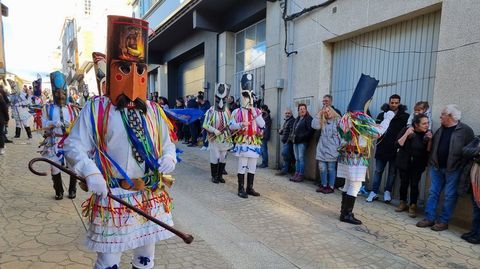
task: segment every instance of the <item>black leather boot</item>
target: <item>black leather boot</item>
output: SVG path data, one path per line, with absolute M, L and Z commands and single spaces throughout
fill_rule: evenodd
M 346 206 L 345 200 L 346 192 L 342 192 L 342 196 L 341 207 L 341 217 L 343 213 L 344 211 L 345 213 L 345 204 Z
M 74 177 L 70 176 L 70 180 L 68 194 L 69 192 L 68 197 L 69 199 L 73 199 L 76 198 L 76 187 L 77 179 Z
M 260 196 L 260 194 L 253 189 L 254 178 L 255 174 L 248 173 L 247 176 L 247 191 L 246 189 L 247 194 L 254 196 Z
M 345 204 L 340 216 L 340 221 L 345 222 L 356 225 L 358 225 L 362 224 L 362 222 L 354 217 L 354 214 L 352 213 L 354 206 L 356 198 L 356 197 L 345 194 L 344 198 L 343 199 Z
M 211 165 L 211 172 L 212 182 L 217 184 L 219 183 L 218 176 L 218 169 L 219 165 L 218 163 L 216 164 L 210 163 Z
M 28 138 L 31 139 L 32 139 L 32 133 L 30 127 L 25 127 L 25 129 L 27 133 Z
M 20 138 L 21 132 L 21 128 L 20 127 L 16 127 L 15 131 L 15 135 L 14 138 Z
M 59 173 L 60 174 L 52 175 L 53 187 L 55 191 L 55 200 L 62 200 L 64 191 L 62 181 L 61 174 Z
M 217 177 L 219 182 L 221 183 L 225 183 L 225 181 L 223 177 L 223 172 L 225 169 L 226 163 L 219 163 L 218 172 Z
M 245 191 L 244 187 L 245 179 L 245 175 L 243 174 L 237 174 L 238 180 L 238 196 L 242 198 L 248 198 L 248 194 Z

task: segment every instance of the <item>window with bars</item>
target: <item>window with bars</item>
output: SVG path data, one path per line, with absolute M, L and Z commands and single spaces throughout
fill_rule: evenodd
M 84 14 L 86 15 L 90 15 L 91 13 L 91 0 L 84 0 Z

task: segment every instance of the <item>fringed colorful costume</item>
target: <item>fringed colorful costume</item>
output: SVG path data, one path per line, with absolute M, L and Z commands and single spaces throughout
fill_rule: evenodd
M 83 214 L 87 219 L 89 224 L 86 242 L 88 248 L 98 253 L 94 269 L 118 268 L 122 253 L 127 250 L 133 250 L 132 268 L 153 268 L 155 247 L 157 241 L 170 238 L 174 235 L 160 226 L 143 218 L 107 197 L 107 191 L 169 225 L 173 225 L 171 212 L 172 204 L 166 187 L 172 185 L 172 179 L 164 175 L 173 171 L 176 163 L 176 151 L 169 134 L 173 131 L 173 127 L 158 104 L 146 100 L 147 93 L 146 46 L 148 23 L 139 19 L 115 16 L 108 16 L 108 24 L 107 82 L 105 96 L 95 97 L 87 102 L 64 145 L 65 155 L 75 172 L 86 178 L 88 190 L 94 193 L 83 204 Z
M 371 77 L 363 74 L 358 83 L 346 112 L 339 122 L 338 127 L 339 134 L 342 139 L 342 141 L 339 151 L 337 176 L 345 179 L 345 184 L 343 188 L 340 221 L 347 222 L 353 224 L 361 224 L 362 222 L 354 217 L 353 210 L 357 195 L 365 178 L 368 167 L 373 141 L 378 138 L 386 131 L 394 113 L 390 111 L 385 114 L 385 118 L 380 125 L 375 124 L 374 120 L 364 112 L 367 108 L 366 106 L 374 94 L 378 81 Z
M 226 183 L 222 175 L 225 168 L 227 151 L 231 148 L 232 144 L 231 132 L 228 126 L 231 119 L 231 115 L 226 106 L 226 100 L 229 94 L 230 86 L 227 84 L 216 84 L 215 99 L 214 105 L 205 114 L 205 118 L 203 124 L 203 128 L 208 132 L 210 158 L 212 182 L 215 183 Z
M 252 74 L 245 74 L 242 78 L 241 84 L 242 88 L 241 95 L 241 107 L 236 109 L 232 113 L 232 119 L 230 123 L 230 129 L 233 130 L 235 147 L 234 148 L 234 152 L 235 156 L 239 157 L 238 174 L 238 195 L 243 198 L 247 198 L 249 194 L 255 196 L 261 195 L 253 189 L 254 178 L 257 160 L 261 153 L 262 133 L 262 129 L 265 125 L 265 121 L 263 120 L 261 111 L 258 109 L 253 107 L 253 100 L 251 90 L 253 79 Z M 245 174 L 247 171 L 247 190 L 244 189 Z
M 65 165 L 63 147 L 64 141 L 68 135 L 68 130 L 78 116 L 78 109 L 66 103 L 67 97 L 67 90 L 65 76 L 58 71 L 50 73 L 50 77 L 52 86 L 52 91 L 54 98 L 54 103 L 44 106 L 41 116 L 42 125 L 45 129 L 43 136 L 45 140 L 39 145 L 43 148 L 40 152 L 42 156 L 62 165 Z M 52 165 L 51 168 L 51 172 L 54 190 L 55 190 L 55 200 L 62 200 L 64 192 L 60 170 Z M 71 200 L 76 197 L 76 179 L 70 176 L 70 180 L 68 192 L 68 196 Z
M 9 96 L 11 103 L 12 109 L 12 117 L 15 121 L 16 129 L 14 138 L 20 138 L 21 132 L 21 128 L 24 127 L 28 137 L 30 140 L 32 137 L 31 128 L 30 130 L 29 122 L 32 116 L 29 112 L 29 106 L 31 103 L 26 92 L 20 92 L 18 83 L 12 80 L 8 79 L 10 85 L 13 93 Z
M 40 78 L 32 82 L 33 88 L 33 95 L 32 100 L 33 106 L 31 107 L 33 111 L 34 123 L 34 128 L 37 129 L 41 129 L 42 127 L 42 110 L 44 103 L 44 102 L 42 98 L 42 91 L 41 87 L 42 83 L 42 79 Z

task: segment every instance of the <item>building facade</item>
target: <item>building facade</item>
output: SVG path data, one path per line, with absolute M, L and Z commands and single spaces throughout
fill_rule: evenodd
M 239 98 L 239 77 L 247 71 L 255 74 L 255 83 L 254 90 L 259 97 L 262 93 L 265 79 L 266 27 L 266 2 L 261 0 L 247 0 L 243 1 L 229 0 L 222 1 L 206 0 L 170 0 L 160 1 L 138 0 L 133 3 L 134 16 L 149 21 L 152 32 L 149 42 L 149 92 L 158 92 L 162 96 L 166 96 L 172 103 L 175 98 L 194 95 L 203 90 L 211 100 L 216 81 L 232 84 L 232 95 Z
M 340 1 L 328 0 L 210 1 L 206 0 L 146 1 L 139 0 L 134 2 L 135 16 L 148 20 L 153 31 L 149 44 L 149 53 L 151 88 L 168 97 L 171 103 L 176 97 L 195 93 L 202 88 L 212 90 L 215 82 L 225 82 L 233 85 L 233 95 L 238 96 L 238 81 L 244 71 L 254 73 L 256 83 L 255 90 L 270 108 L 273 120 L 272 132 L 276 133 L 282 122 L 281 112 L 288 107 L 295 109 L 299 103 L 307 104 L 310 114 L 316 114 L 320 108 L 323 95 L 332 94 L 334 106 L 344 112 L 361 73 L 367 74 L 381 81 L 370 105 L 370 110 L 374 118 L 380 111 L 380 107 L 393 92 L 399 94 L 411 114 L 416 101 L 428 101 L 432 110 L 434 131 L 438 128 L 440 111 L 448 104 L 457 104 L 463 113 L 462 121 L 471 126 L 476 134 L 480 133 L 480 108 L 477 104 L 480 67 L 480 1 L 466 0 L 459 3 L 454 0 L 344 0 Z M 307 149 L 307 178 L 318 178 L 317 165 L 314 157 L 316 142 L 313 138 Z M 279 137 L 273 135 L 269 145 L 270 167 L 277 166 L 279 161 Z M 456 219 L 467 223 L 471 217 L 470 202 L 462 198 L 456 214 Z M 422 182 L 422 200 L 426 197 L 429 186 L 428 174 Z M 208 94 L 212 102 L 211 90 Z
M 61 36 L 61 51 L 62 71 L 66 75 L 68 85 L 81 92 L 87 90 L 91 93 L 98 94 L 92 59 L 92 52 L 100 52 L 105 53 L 106 48 L 107 24 L 107 15 L 113 15 L 132 16 L 131 0 L 76 0 L 73 4 L 72 13 L 71 17 L 66 18 Z

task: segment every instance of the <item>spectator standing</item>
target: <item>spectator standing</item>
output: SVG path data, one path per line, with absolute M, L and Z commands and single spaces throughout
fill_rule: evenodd
M 186 134 L 184 129 L 185 125 L 185 124 L 179 121 L 176 122 L 177 136 L 179 141 L 184 140 L 186 140 Z M 185 109 L 185 104 L 183 98 L 180 97 L 176 99 L 175 104 L 175 109 Z
M 468 173 L 467 182 L 466 186 L 470 185 L 472 189 L 472 197 L 473 214 L 471 231 L 468 232 L 461 235 L 461 238 L 472 244 L 480 244 L 480 136 L 477 136 L 473 141 L 463 148 L 463 155 L 471 162 L 472 166 Z
M 416 216 L 416 212 L 417 200 L 419 191 L 418 186 L 422 175 L 428 162 L 428 145 L 432 136 L 431 132 L 428 132 L 429 124 L 429 118 L 424 114 L 418 114 L 413 118 L 412 127 L 405 127 L 400 133 L 396 143 L 399 148 L 396 159 L 396 166 L 399 172 L 401 181 L 400 188 L 400 203 L 394 211 L 399 212 L 405 211 L 408 207 L 410 217 L 415 218 Z M 407 206 L 407 196 L 409 186 L 410 188 L 410 202 Z
M 235 102 L 234 97 L 235 96 L 228 96 L 227 102 L 227 106 L 230 111 L 231 112 L 239 107 L 237 103 Z
M 320 130 L 321 134 L 318 141 L 316 151 L 316 161 L 317 159 L 321 178 L 321 183 L 319 187 L 316 191 L 321 192 L 326 194 L 334 192 L 334 187 L 336 176 L 336 170 L 338 154 L 338 150 L 341 141 L 338 132 L 337 127 L 340 116 L 332 106 L 326 106 L 321 109 L 313 119 L 311 125 L 313 129 Z
M 270 140 L 271 134 L 272 120 L 270 115 L 270 111 L 267 105 L 261 105 L 260 108 L 261 108 L 262 116 L 265 122 L 265 126 L 263 129 L 262 146 L 261 144 L 262 154 L 262 162 L 260 166 L 259 164 L 259 168 L 267 168 L 268 166 L 268 141 Z
M 314 132 L 313 128 L 311 126 L 312 118 L 308 112 L 306 104 L 298 104 L 298 116 L 295 121 L 293 125 L 293 129 L 290 135 L 289 139 L 293 144 L 294 153 L 296 162 L 296 170 L 294 176 L 289 180 L 295 182 L 299 182 L 303 181 L 304 177 L 305 163 L 305 151 L 308 143 Z
M 197 146 L 198 136 L 199 132 L 198 131 L 200 122 L 197 120 L 188 125 L 189 127 L 190 135 L 191 139 L 189 145 L 188 143 L 188 147 L 193 147 Z M 195 98 L 193 96 L 188 100 L 187 104 L 187 108 L 190 108 L 199 109 L 199 106 Z
M 167 98 L 163 96 L 159 96 L 161 97 L 158 97 L 158 102 L 162 107 L 163 108 L 167 108 L 168 110 L 169 106 L 169 103 Z
M 3 100 L 7 107 L 7 114 L 5 115 L 9 116 L 8 111 L 8 106 L 10 106 L 10 100 L 6 91 L 5 90 L 3 85 L 0 85 L 0 95 L 1 95 Z M 7 121 L 4 126 L 2 134 L 4 143 L 11 143 L 14 141 L 9 140 L 6 135 L 8 130 L 8 121 Z M 0 131 L 2 131 L 1 129 Z M 9 117 L 8 118 L 9 120 Z
M 428 227 L 433 226 L 431 229 L 435 231 L 442 231 L 448 228 L 448 224 L 455 208 L 457 197 L 457 185 L 464 166 L 463 156 L 463 148 L 474 139 L 474 134 L 472 129 L 467 125 L 461 122 L 461 112 L 456 105 L 447 105 L 442 111 L 440 116 L 441 126 L 434 134 L 432 142 L 432 153 L 430 157 L 430 179 L 431 183 L 428 198 L 425 209 L 425 219 L 417 223 L 417 227 Z M 437 208 L 440 197 L 441 191 L 444 191 L 444 201 L 442 211 L 438 222 L 435 224 Z
M 203 113 L 204 117 L 203 115 L 199 122 L 203 123 L 205 118 L 205 113 L 209 110 L 211 106 L 209 101 L 207 100 L 205 100 L 203 93 L 199 92 L 199 94 L 197 98 L 197 101 L 200 109 Z M 202 129 L 202 139 L 203 145 L 201 149 L 202 150 L 207 150 L 208 146 L 207 132 Z
M 389 103 L 382 106 L 382 110 L 384 111 L 377 116 L 377 123 L 382 122 L 387 111 L 392 111 L 396 114 L 391 121 L 388 128 L 381 138 L 379 138 L 375 154 L 375 171 L 374 173 L 372 190 L 366 200 L 368 202 L 378 199 L 378 195 L 383 173 L 387 164 L 389 165 L 387 180 L 384 193 L 384 203 L 391 203 L 391 195 L 396 175 L 396 168 L 395 164 L 396 150 L 395 145 L 399 132 L 406 126 L 409 114 L 405 112 L 407 110 L 406 106 L 402 105 L 400 96 L 396 94 L 389 97 Z
M 3 94 L 0 93 L 0 155 L 4 155 L 5 153 L 5 133 L 5 127 L 8 123 L 9 119 L 8 107 L 6 102 L 5 101 Z M 0 85 L 2 91 L 3 91 L 3 87 L 4 86 Z
M 288 174 L 290 165 L 294 159 L 293 150 L 293 142 L 289 141 L 289 137 L 293 129 L 293 125 L 295 121 L 295 118 L 291 109 L 287 108 L 285 111 L 285 115 L 284 122 L 281 129 L 278 131 L 281 136 L 282 148 L 281 154 L 284 162 L 282 168 L 280 172 L 276 173 L 276 175 L 280 176 Z
M 322 101 L 323 107 L 331 107 L 338 115 L 342 115 L 341 111 L 334 107 L 333 104 L 333 99 L 332 95 L 328 94 L 326 94 L 325 96 L 324 94 Z

